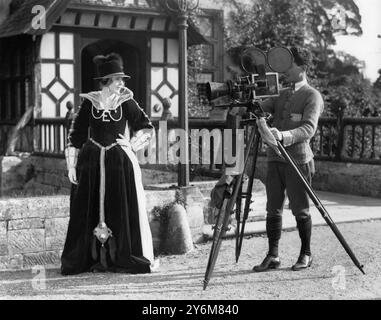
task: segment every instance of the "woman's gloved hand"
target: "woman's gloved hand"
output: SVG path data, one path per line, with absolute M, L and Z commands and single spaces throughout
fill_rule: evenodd
M 128 138 L 121 134 L 119 134 L 120 139 L 116 139 L 116 142 L 120 145 L 128 148 L 134 151 L 132 148 L 130 141 L 129 142 Z
M 77 185 L 78 185 L 76 170 L 76 168 L 74 167 L 72 167 L 68 169 L 68 177 L 71 183 Z
M 78 184 L 76 172 L 76 168 L 78 157 L 79 151 L 80 150 L 72 146 L 68 146 L 65 150 L 65 155 L 69 179 L 72 184 Z
M 151 138 L 152 133 L 151 131 L 147 132 L 144 132 L 144 130 L 141 130 L 137 132 L 135 136 L 133 136 L 129 141 L 124 135 L 120 134 L 119 133 L 120 139 L 116 139 L 117 143 L 122 146 L 129 148 L 134 152 L 136 152 L 148 145 Z
M 130 141 L 133 151 L 135 152 L 142 149 L 148 145 L 150 140 L 152 136 L 152 130 L 141 130 L 137 132 L 136 133 L 133 137 L 132 137 Z

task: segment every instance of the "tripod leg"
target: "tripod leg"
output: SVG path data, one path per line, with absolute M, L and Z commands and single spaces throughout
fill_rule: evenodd
M 216 236 L 213 240 L 212 248 L 210 254 L 204 281 L 204 290 L 205 290 L 209 282 L 217 257 L 221 243 L 223 235 L 224 235 L 229 222 L 229 218 L 232 212 L 237 200 L 242 183 L 243 179 L 244 173 L 247 167 L 249 156 L 249 148 L 245 155 L 244 166 L 242 173 L 234 178 L 234 182 L 232 195 L 228 200 L 226 205 L 226 209 L 219 212 L 224 216 L 223 220 L 222 229 L 217 231 Z M 256 130 L 253 130 L 250 135 L 249 142 L 250 147 L 253 143 L 254 139 L 256 135 Z
M 218 210 L 218 214 L 217 214 L 215 223 L 214 228 L 212 241 L 212 245 L 210 253 L 209 258 L 207 269 L 209 269 L 210 263 L 214 255 L 215 250 L 218 239 L 219 238 L 223 228 L 223 224 L 225 209 L 226 209 L 227 199 L 225 198 L 222 205 L 221 209 Z
M 238 252 L 239 248 L 239 240 L 240 228 L 241 220 L 242 202 L 242 196 L 243 184 L 242 182 L 239 188 L 239 192 L 237 197 L 236 208 L 236 245 L 235 249 L 236 253 Z
M 254 152 L 253 155 L 253 169 L 249 176 L 248 184 L 245 193 L 246 197 L 245 198 L 245 204 L 243 217 L 241 229 L 236 232 L 239 232 L 238 246 L 236 248 L 236 262 L 238 262 L 240 255 L 242 246 L 245 227 L 248 216 L 249 215 L 252 195 L 252 191 L 257 160 L 260 143 L 260 135 L 258 131 L 257 127 L 255 127 L 255 136 L 254 140 L 250 142 L 248 149 L 249 153 L 252 147 Z
M 227 210 L 230 206 L 228 205 L 232 198 L 225 198 L 222 206 L 218 214 L 213 236 L 213 241 L 211 251 L 209 257 L 204 279 L 203 283 L 204 285 L 204 291 L 208 285 L 212 274 L 217 258 L 219 251 L 221 245 L 222 239 L 226 232 L 231 212 Z
M 358 260 L 354 254 L 334 222 L 333 221 L 325 208 L 315 193 L 307 180 L 301 172 L 297 164 L 294 160 L 279 141 L 277 141 L 278 148 L 282 155 L 286 160 L 292 167 L 299 178 L 303 184 L 306 191 L 318 210 L 338 239 L 341 244 L 356 266 L 364 275 L 363 267 Z

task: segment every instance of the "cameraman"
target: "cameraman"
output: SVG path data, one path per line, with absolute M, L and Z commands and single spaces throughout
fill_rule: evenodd
M 306 72 L 311 63 L 311 56 L 309 52 L 301 48 L 291 47 L 294 60 L 293 64 L 285 73 L 288 82 L 292 84 L 292 88 L 283 90 L 279 97 L 267 99 L 260 104 L 265 111 L 273 114 L 273 126 L 270 130 L 276 140 L 282 141 L 288 152 L 298 164 L 300 169 L 310 183 L 314 172 L 314 165 L 313 154 L 309 144 L 316 131 L 319 117 L 324 109 L 323 99 L 320 93 L 308 84 Z M 286 190 L 288 196 L 292 212 L 295 217 L 301 241 L 301 250 L 297 261 L 291 268 L 295 271 L 305 269 L 311 265 L 312 259 L 310 244 L 312 224 L 309 208 L 309 197 L 302 184 L 290 165 L 271 148 L 268 148 L 267 156 L 268 160 L 268 165 L 266 182 L 267 204 L 266 230 L 269 244 L 268 254 L 260 265 L 254 266 L 253 271 L 260 272 L 280 267 L 280 259 L 278 255 L 278 245 L 282 228 L 282 215 Z

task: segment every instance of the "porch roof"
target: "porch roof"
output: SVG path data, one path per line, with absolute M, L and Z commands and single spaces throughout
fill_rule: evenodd
M 21 1 L 13 0 L 11 5 L 14 6 L 14 10 L 10 14 L 8 18 L 0 25 L 0 38 L 9 37 L 24 34 L 37 35 L 46 33 L 66 8 L 71 0 L 35 0 Z M 38 6 L 36 5 L 45 7 L 46 13 L 46 29 L 34 29 L 32 26 L 32 22 L 36 14 L 32 13 L 33 6 Z
M 0 26 L 0 38 L 9 37 L 23 34 L 36 35 L 40 35 L 48 32 L 51 28 L 67 10 L 81 10 L 85 11 L 92 10 L 102 12 L 116 13 L 122 15 L 130 15 L 153 16 L 164 15 L 170 17 L 174 23 L 177 17 L 163 7 L 163 2 L 159 1 L 155 4 L 151 4 L 147 7 L 115 7 L 104 5 L 80 3 L 80 1 L 64 0 L 13 0 L 12 3 L 14 9 L 9 16 Z M 32 26 L 32 19 L 37 15 L 32 13 L 32 8 L 37 5 L 43 6 L 46 11 L 46 29 L 34 29 Z M 188 45 L 205 44 L 210 43 L 199 31 L 189 18 L 188 37 Z

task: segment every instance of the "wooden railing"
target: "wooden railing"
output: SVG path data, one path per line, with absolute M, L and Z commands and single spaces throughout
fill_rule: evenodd
M 316 159 L 321 160 L 344 162 L 350 162 L 368 164 L 381 164 L 381 119 L 377 118 L 330 118 L 322 117 L 319 121 L 318 129 L 314 137 L 311 141 L 311 146 L 314 152 Z M 48 119 L 36 119 L 34 122 L 35 145 L 34 146 L 35 154 L 58 157 L 63 157 L 67 138 L 67 130 L 65 127 L 65 119 L 61 118 L 50 118 Z M 206 119 L 190 119 L 189 124 L 189 129 L 206 129 L 210 131 L 217 129 L 223 130 L 228 128 L 225 121 L 218 121 Z M 168 129 L 179 128 L 176 121 L 170 120 L 167 123 Z M 157 130 L 159 126 L 159 121 L 152 121 Z M 211 163 L 210 168 L 215 167 Z
M 43 156 L 56 157 L 64 157 L 64 149 L 66 145 L 68 131 L 65 126 L 65 118 L 39 118 L 34 120 L 34 133 L 35 137 L 34 148 L 34 154 Z
M 342 162 L 347 162 L 369 164 L 381 164 L 381 118 L 350 118 L 338 117 L 337 119 L 333 118 L 320 118 L 318 129 L 311 143 L 312 148 L 317 159 Z

